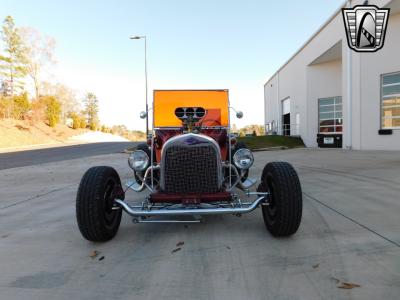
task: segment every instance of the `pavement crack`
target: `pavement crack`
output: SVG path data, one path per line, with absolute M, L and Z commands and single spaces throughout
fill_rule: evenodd
M 400 248 L 400 244 L 379 233 L 365 225 L 350 217 L 330 206 L 318 199 L 304 192 L 303 193 L 304 195 L 310 199 L 324 206 L 337 214 L 338 214 L 355 224 L 363 228 L 376 235 L 390 243 Z
M 32 200 L 37 199 L 50 194 L 64 189 L 72 186 L 76 184 L 69 184 L 71 185 L 63 186 L 65 187 L 55 189 L 41 194 L 38 194 L 34 196 L 27 199 L 21 200 L 11 204 L 1 207 L 0 208 L 1 210 L 9 208 Z

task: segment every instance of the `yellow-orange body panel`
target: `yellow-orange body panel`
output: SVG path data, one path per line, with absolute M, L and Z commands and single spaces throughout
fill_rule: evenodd
M 202 124 L 204 126 L 228 126 L 229 122 L 229 103 L 228 90 L 154 90 L 154 103 L 153 114 L 154 126 L 155 128 L 164 127 L 181 127 L 183 122 L 175 116 L 175 109 L 179 107 L 201 107 L 205 109 L 207 113 Z

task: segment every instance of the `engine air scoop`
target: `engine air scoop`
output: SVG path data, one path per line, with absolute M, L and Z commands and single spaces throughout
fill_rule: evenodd
M 175 116 L 183 122 L 186 123 L 196 123 L 200 121 L 206 114 L 206 112 L 204 108 L 200 107 L 179 107 L 175 109 Z

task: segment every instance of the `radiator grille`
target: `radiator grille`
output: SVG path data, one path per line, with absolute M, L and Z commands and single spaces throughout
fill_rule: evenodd
M 164 191 L 174 193 L 213 193 L 219 191 L 219 186 L 218 169 L 219 165 L 217 160 L 218 158 L 215 148 L 210 144 L 191 146 L 179 144 L 169 147 L 165 153 L 164 163 L 165 161 L 164 174 Z

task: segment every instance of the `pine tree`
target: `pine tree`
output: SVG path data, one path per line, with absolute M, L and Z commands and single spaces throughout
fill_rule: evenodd
M 6 86 L 5 93 L 11 96 L 15 95 L 15 92 L 23 90 L 24 84 L 23 79 L 27 74 L 27 64 L 26 49 L 19 33 L 18 29 L 15 25 L 13 18 L 11 16 L 7 16 L 4 21 L 1 33 L 1 38 L 4 44 L 4 55 L 0 55 L 0 75 L 4 78 L 5 86 Z
M 84 101 L 85 105 L 85 112 L 87 116 L 87 123 L 90 129 L 92 130 L 96 130 L 99 124 L 98 111 L 99 111 L 98 104 L 98 100 L 96 95 L 92 93 L 87 93 L 86 97 Z

